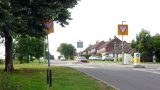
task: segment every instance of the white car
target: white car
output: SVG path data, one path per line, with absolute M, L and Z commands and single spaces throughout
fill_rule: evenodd
M 102 60 L 114 60 L 114 57 L 108 56 L 102 56 Z
M 99 56 L 90 56 L 89 59 L 92 60 L 100 60 L 103 59 Z
M 80 56 L 76 58 L 79 60 L 77 61 L 82 62 L 88 62 L 86 58 L 84 56 Z

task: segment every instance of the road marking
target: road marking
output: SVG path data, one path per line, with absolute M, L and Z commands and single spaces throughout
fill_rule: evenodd
M 142 71 L 152 73 L 160 75 L 160 72 L 154 70 L 160 70 L 158 69 L 132 69 L 135 70 Z
M 91 66 L 86 66 L 82 64 L 75 64 L 77 65 L 70 63 L 66 64 L 55 64 L 53 65 L 62 66 L 72 67 L 75 68 L 73 67 L 78 68 L 96 68 Z
M 71 66 L 69 67 L 81 68 L 94 68 L 96 67 L 86 66 Z

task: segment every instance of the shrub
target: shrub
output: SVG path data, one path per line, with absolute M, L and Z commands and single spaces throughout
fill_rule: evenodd
M 84 56 L 86 59 L 90 59 L 88 58 L 92 55 L 88 54 L 84 54 L 80 56 Z

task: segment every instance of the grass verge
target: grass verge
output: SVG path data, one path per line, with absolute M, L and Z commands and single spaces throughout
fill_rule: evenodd
M 78 71 L 74 69 L 67 67 L 51 67 L 53 75 L 52 81 L 53 81 L 52 87 L 49 87 L 46 83 L 46 72 L 47 66 L 46 66 L 43 64 L 39 64 L 33 63 L 35 64 L 18 64 L 14 65 L 15 69 L 15 71 L 11 73 L 8 73 L 3 71 L 4 67 L 3 65 L 0 65 L 0 90 L 116 90 L 111 87 L 93 78 Z

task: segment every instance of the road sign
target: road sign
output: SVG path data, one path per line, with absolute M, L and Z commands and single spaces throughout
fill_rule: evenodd
M 82 41 L 78 41 L 77 44 L 77 48 L 83 48 L 83 42 Z
M 126 24 L 119 24 L 118 27 L 118 35 L 128 35 L 128 25 Z
M 137 53 L 136 56 L 138 59 L 140 57 L 140 53 Z
M 134 53 L 134 65 L 139 65 L 140 63 L 140 53 Z
M 43 24 L 48 28 L 45 30 L 47 33 L 53 33 L 54 31 L 54 20 L 50 19 L 52 20 L 43 20 Z

